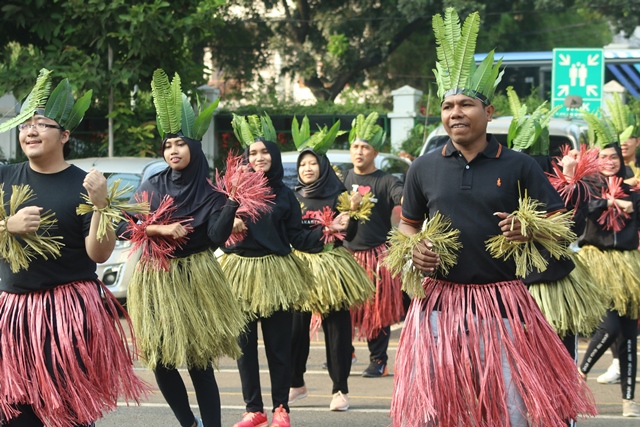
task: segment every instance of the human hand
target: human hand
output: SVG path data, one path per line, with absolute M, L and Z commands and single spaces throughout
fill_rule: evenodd
M 42 207 L 32 206 L 27 206 L 19 210 L 13 215 L 6 219 L 4 226 L 9 233 L 14 234 L 21 235 L 37 231 L 40 225 L 40 215 L 43 209 Z
M 498 224 L 503 234 L 508 241 L 524 242 L 529 240 L 532 236 L 524 236 L 522 233 L 522 226 L 519 219 L 515 216 L 512 215 L 505 212 L 496 212 L 495 215 L 502 219 Z
M 362 201 L 363 197 L 360 193 L 356 191 L 351 195 L 350 202 L 351 202 L 350 207 L 350 211 L 354 211 L 358 210 Z
M 563 174 L 567 177 L 571 178 L 575 175 L 575 171 L 577 167 L 577 156 L 574 156 L 570 151 L 569 155 L 564 156 L 559 163 L 561 167 L 562 165 L 563 170 Z
M 188 233 L 187 229 L 180 223 L 172 223 L 174 224 L 162 225 L 158 225 L 148 226 L 147 229 L 153 226 L 153 234 L 160 235 L 171 238 L 175 239 L 179 239 L 185 237 Z
M 246 230 L 247 230 L 247 228 L 242 219 L 236 217 L 235 216 L 233 226 L 232 233 L 240 233 Z
M 347 212 L 343 212 L 336 216 L 329 227 L 330 231 L 333 232 L 340 232 L 346 230 L 347 227 L 349 222 L 350 218 Z
M 83 182 L 83 186 L 87 191 L 89 199 L 94 206 L 99 209 L 106 208 L 108 203 L 107 196 L 107 181 L 102 173 L 92 168 L 85 177 Z
M 615 199 L 614 201 L 617 206 L 626 213 L 629 214 L 633 212 L 634 212 L 634 207 L 632 202 L 630 201 Z
M 414 249 L 412 255 L 412 260 L 415 267 L 426 273 L 432 273 L 440 264 L 440 260 L 439 255 L 432 251 L 433 244 L 427 240 L 422 240 Z

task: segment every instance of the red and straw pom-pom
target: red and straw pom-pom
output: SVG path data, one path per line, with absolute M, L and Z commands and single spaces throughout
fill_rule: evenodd
M 581 145 L 580 153 L 577 159 L 577 163 L 576 168 L 572 177 L 565 176 L 562 170 L 557 163 L 552 162 L 553 171 L 547 174 L 550 182 L 562 197 L 566 206 L 573 204 L 578 204 L 582 201 L 587 201 L 593 196 L 589 184 L 583 179 L 588 176 L 599 176 L 599 171 L 598 158 L 599 150 L 594 148 L 590 149 L 585 145 Z M 561 148 L 563 157 L 569 155 L 571 148 L 568 144 Z
M 276 195 L 271 193 L 267 178 L 262 171 L 249 171 L 246 165 L 243 164 L 243 157 L 230 151 L 226 163 L 226 172 L 223 176 L 217 169 L 215 173 L 216 184 L 209 182 L 214 189 L 237 201 L 239 205 L 236 215 L 244 221 L 248 220 L 254 222 L 258 220 L 261 216 L 271 211 L 273 202 Z M 232 234 L 225 244 L 227 247 L 241 242 L 246 236 L 246 232 Z
M 333 243 L 336 239 L 343 240 L 345 237 L 345 233 L 340 231 L 331 231 L 330 227 L 332 224 L 336 216 L 330 206 L 326 206 L 320 211 L 314 211 L 313 214 L 315 221 L 317 221 L 317 225 L 323 227 L 323 235 L 322 240 L 325 245 Z
M 611 230 L 614 232 L 620 232 L 624 227 L 625 223 L 630 217 L 622 208 L 615 203 L 615 199 L 621 199 L 627 197 L 622 188 L 623 179 L 615 176 L 610 176 L 607 180 L 607 186 L 602 189 L 602 197 L 603 199 L 612 201 L 612 205 L 605 210 L 598 219 L 598 223 L 603 226 L 603 230 Z
M 176 248 L 180 248 L 189 240 L 187 236 L 175 239 L 167 236 L 149 236 L 145 233 L 148 225 L 165 225 L 179 223 L 186 229 L 187 233 L 193 232 L 193 227 L 188 224 L 192 219 L 190 218 L 176 218 L 172 216 L 176 209 L 173 198 L 166 194 L 156 210 L 148 214 L 139 215 L 139 218 L 135 217 L 128 217 L 129 225 L 127 229 L 130 234 L 130 239 L 132 246 L 130 253 L 134 253 L 141 248 L 140 265 L 141 268 L 150 268 L 154 270 L 158 270 L 162 269 L 168 272 L 170 263 L 169 260 L 173 255 Z M 148 192 L 144 192 L 140 195 L 136 195 L 136 200 L 140 202 L 149 200 Z

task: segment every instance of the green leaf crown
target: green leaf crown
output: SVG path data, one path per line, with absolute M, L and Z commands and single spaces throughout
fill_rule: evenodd
M 269 116 L 266 112 L 263 116 L 254 115 L 244 116 L 233 114 L 232 125 L 235 136 L 244 148 L 248 148 L 253 143 L 262 139 L 275 143 L 277 140 L 277 135 L 274 126 Z
M 379 116 L 377 112 L 372 112 L 365 118 L 363 114 L 359 114 L 352 122 L 352 127 L 348 137 L 351 144 L 357 141 L 362 141 L 368 143 L 377 151 L 381 151 L 382 148 L 386 139 L 386 134 L 383 128 L 376 123 Z
M 433 15 L 432 24 L 437 45 L 436 50 L 438 60 L 434 72 L 438 88 L 438 96 L 442 102 L 447 95 L 462 94 L 481 100 L 485 105 L 490 105 L 496 88 L 502 77 L 504 71 L 500 71 L 502 59 L 498 60 L 494 67 L 494 51 L 489 52 L 478 68 L 476 67 L 474 57 L 476 42 L 480 25 L 480 17 L 477 11 L 471 14 L 465 19 L 461 29 L 459 17 L 454 8 L 446 8 L 444 20 L 440 14 Z
M 210 126 L 212 116 L 219 103 L 219 98 L 203 109 L 198 97 L 196 95 L 196 111 L 192 106 L 190 100 L 181 90 L 181 81 L 179 76 L 176 72 L 170 82 L 167 75 L 161 68 L 154 71 L 151 84 L 153 100 L 157 116 L 157 125 L 160 136 L 164 139 L 165 135 L 180 135 L 195 140 L 200 141 Z
M 326 125 L 322 128 L 318 126 L 319 130 L 311 136 L 310 131 L 310 127 L 308 117 L 305 115 L 300 126 L 295 115 L 292 122 L 292 138 L 297 150 L 301 151 L 307 148 L 311 148 L 316 154 L 321 155 L 325 154 L 335 141 L 336 137 L 345 133 L 344 131 L 339 131 L 340 123 L 339 119 L 329 130 Z
M 92 90 L 88 91 L 75 102 L 73 95 L 73 91 L 68 79 L 63 79 L 51 93 L 51 77 L 52 71 L 43 68 L 40 71 L 34 87 L 23 102 L 19 113 L 13 118 L 5 122 L 0 125 L 0 132 L 3 132 L 28 120 L 36 114 L 42 115 L 55 121 L 66 130 L 73 131 L 82 120 L 91 103 L 92 97 Z
M 637 124 L 637 120 L 634 114 L 628 105 L 623 104 L 618 94 L 619 93 L 614 93 L 612 99 L 607 99 L 606 103 L 611 121 L 615 129 L 619 136 L 619 142 L 624 142 L 630 137 L 638 137 L 640 133 Z
M 605 115 L 603 111 L 600 112 L 602 117 L 584 110 L 581 115 L 588 125 L 588 138 L 591 145 L 601 149 L 611 144 L 619 145 L 620 137 L 612 120 Z
M 542 104 L 531 114 L 527 116 L 527 106 L 521 104 L 516 93 L 510 85 L 507 89 L 507 95 L 511 112 L 513 116 L 509 129 L 507 139 L 508 147 L 518 151 L 522 151 L 526 150 L 529 155 L 549 155 L 549 148 L 550 140 L 548 127 L 550 120 L 553 116 L 562 106 L 558 106 L 549 111 L 545 102 Z

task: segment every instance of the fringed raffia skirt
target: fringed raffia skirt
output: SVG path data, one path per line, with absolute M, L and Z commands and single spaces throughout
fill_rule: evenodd
M 250 319 L 270 317 L 275 311 L 300 310 L 309 297 L 313 276 L 306 263 L 291 253 L 285 256 L 275 255 L 268 255 L 260 257 L 245 257 L 234 254 L 225 254 L 221 259 L 221 264 L 235 296 L 239 300 L 243 310 Z
M 414 298 L 404 323 L 395 362 L 394 389 L 391 410 L 394 426 L 418 427 L 423 426 L 456 427 L 496 426 L 507 427 L 511 426 L 506 396 L 514 394 L 522 409 L 520 415 L 529 420 L 530 425 L 538 427 L 559 427 L 580 414 L 595 415 L 596 409 L 593 397 L 555 332 L 548 324 L 521 280 L 482 285 L 462 285 L 426 278 L 424 282 L 426 297 L 421 299 Z M 500 293 L 507 319 L 502 318 L 498 300 Z M 510 368 L 510 382 L 506 378 L 502 367 L 503 363 Z
M 589 336 L 600 322 L 611 302 L 611 295 L 608 291 L 593 280 L 591 272 L 581 259 L 577 256 L 572 256 L 576 268 L 568 276 L 556 282 L 550 283 L 541 283 L 530 285 L 528 289 L 547 320 L 561 338 L 568 334 L 579 334 L 585 336 Z
M 169 271 L 148 269 L 135 271 L 128 288 L 128 308 L 137 337 L 142 357 L 147 365 L 153 370 L 159 363 L 171 367 L 182 366 L 204 368 L 216 363 L 219 358 L 226 356 L 237 358 L 241 352 L 236 339 L 244 330 L 246 320 L 236 299 L 233 295 L 213 251 L 207 250 L 182 258 L 171 259 Z
M 116 409 L 118 396 L 137 403 L 148 387 L 134 373 L 132 363 L 135 353 L 135 341 L 129 325 L 128 330 L 134 344 L 132 349 L 128 348 L 125 327 L 120 322 L 118 313 L 121 308 L 113 296 L 103 285 L 93 281 L 82 281 L 59 286 L 51 290 L 23 294 L 1 293 L 0 298 L 0 407 L 4 421 L 9 420 L 20 414 L 15 410 L 16 405 L 29 405 L 44 424 L 51 427 L 68 427 L 72 425 L 86 425 L 102 417 L 104 412 Z M 100 295 L 100 287 L 105 294 L 104 301 Z
M 609 303 L 611 308 L 626 316 L 637 319 L 640 302 L 640 250 L 601 250 L 593 246 L 584 246 L 577 253 L 579 258 L 588 266 L 593 281 L 609 294 L 610 299 Z
M 293 253 L 308 264 L 314 277 L 309 297 L 302 307 L 302 311 L 310 311 L 325 315 L 332 311 L 337 311 L 357 307 L 373 297 L 375 290 L 374 285 L 364 269 L 356 262 L 352 254 L 346 249 L 340 246 L 329 251 L 312 254 L 297 251 Z
M 382 263 L 387 250 L 386 245 L 382 245 L 365 251 L 356 251 L 353 255 L 359 264 L 363 267 L 374 284 L 376 290 L 374 298 L 359 308 L 351 309 L 352 324 L 357 330 L 357 338 L 362 339 L 373 339 L 380 333 L 381 328 L 391 325 L 400 321 L 404 313 L 402 290 L 402 282 L 399 276 L 394 278 L 391 273 Z

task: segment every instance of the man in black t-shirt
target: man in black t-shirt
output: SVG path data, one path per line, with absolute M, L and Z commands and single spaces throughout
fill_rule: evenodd
M 4 253 L 0 261 L 0 352 L 0 418 L 5 426 L 44 426 L 63 427 L 92 425 L 107 409 L 115 409 L 121 391 L 124 398 L 137 400 L 143 389 L 143 384 L 132 370 L 132 358 L 119 319 L 117 302 L 96 278 L 96 262 L 106 262 L 114 247 L 116 238 L 113 231 L 108 230 L 103 240 L 97 239 L 100 215 L 78 216 L 76 209 L 84 200 L 80 193 L 85 193 L 98 211 L 108 205 L 106 178 L 95 169 L 87 173 L 67 163 L 64 158 L 71 131 L 79 122 L 89 104 L 91 94 L 74 105 L 71 87 L 65 79 L 50 96 L 40 89 L 46 85 L 51 72 L 43 70 L 29 98 L 36 103 L 25 101 L 22 112 L 14 119 L 0 125 L 0 133 L 18 123 L 20 145 L 28 162 L 0 166 L 0 181 L 3 186 L 5 207 L 21 185 L 27 185 L 34 196 L 0 218 L 1 239 L 5 243 L 13 243 L 14 253 Z M 24 240 L 27 236 L 44 235 L 41 225 L 48 214 L 57 221 L 48 232 L 62 243 L 59 254 L 44 249 L 43 254 L 32 253 L 27 266 L 23 263 L 17 270 L 14 257 L 20 250 L 14 245 L 19 245 L 26 251 Z M 101 297 L 101 289 L 105 296 L 105 302 Z
M 355 258 L 366 270 L 376 287 L 376 293 L 373 301 L 358 309 L 351 310 L 353 325 L 358 328 L 358 336 L 367 339 L 368 343 L 370 364 L 361 374 L 365 377 L 379 377 L 388 375 L 387 358 L 387 351 L 390 335 L 390 325 L 401 320 L 404 313 L 403 298 L 400 279 L 392 277 L 388 269 L 382 265 L 382 258 L 386 250 L 387 235 L 391 229 L 391 216 L 393 208 L 401 204 L 402 194 L 402 184 L 399 179 L 376 168 L 375 159 L 384 141 L 384 134 L 379 126 L 373 128 L 368 133 L 356 118 L 352 132 L 350 152 L 354 168 L 348 171 L 344 180 L 346 189 L 358 191 L 363 195 L 369 192 L 373 194 L 371 200 L 374 204 L 369 220 L 359 224 L 356 236 L 351 242 L 344 242 L 345 247 L 354 253 Z M 371 114 L 367 120 L 375 123 Z
M 494 258 L 486 248 L 486 240 L 501 233 L 509 241 L 525 241 L 532 237 L 523 235 L 521 224 L 511 213 L 519 209 L 519 200 L 524 194 L 543 203 L 549 213 L 565 206 L 534 159 L 503 147 L 486 130 L 495 110 L 490 101 L 496 86 L 500 63 L 494 66 L 492 51 L 477 69 L 473 62 L 473 50 L 480 20 L 477 12 L 468 16 L 462 29 L 455 9 L 448 8 L 444 20 L 439 14 L 433 17 L 439 60 L 435 71 L 441 100 L 441 120 L 450 138 L 442 149 L 423 155 L 413 162 L 406 179 L 399 230 L 411 235 L 418 233 L 426 220 L 438 213 L 451 222 L 451 228 L 459 231 L 460 249 L 457 253 L 457 261 L 447 272 L 440 269 L 440 259 L 429 240 L 419 242 L 411 254 L 413 265 L 427 275 L 423 281 L 424 295 L 413 300 L 406 317 L 396 356 L 391 414 L 394 426 L 477 425 L 523 427 L 530 425 L 560 425 L 580 412 L 595 413 L 585 382 L 580 379 L 573 362 L 516 273 L 515 261 Z M 472 52 L 463 56 L 457 49 Z M 567 389 L 575 392 L 565 399 Z

